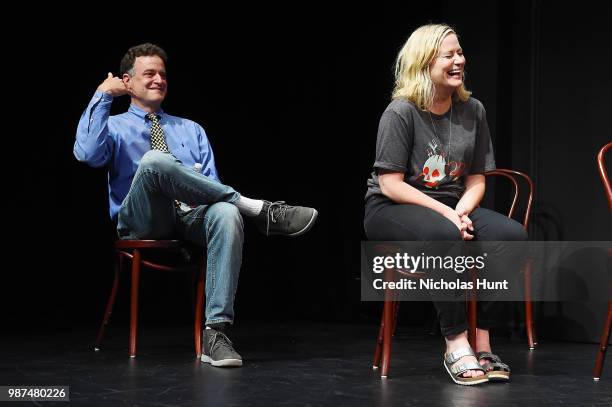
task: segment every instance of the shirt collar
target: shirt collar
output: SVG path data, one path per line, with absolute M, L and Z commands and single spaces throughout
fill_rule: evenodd
M 135 115 L 144 121 L 146 121 L 146 116 L 148 113 L 139 107 L 133 104 L 132 103 L 127 111 Z M 154 113 L 159 116 L 162 121 L 163 119 L 165 114 L 163 110 L 160 106 L 160 109 Z

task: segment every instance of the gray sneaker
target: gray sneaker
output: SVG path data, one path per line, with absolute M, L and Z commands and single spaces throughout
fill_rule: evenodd
M 256 216 L 255 221 L 259 230 L 267 236 L 274 235 L 282 235 L 294 237 L 306 233 L 314 224 L 318 214 L 316 210 L 312 208 L 299 206 L 289 206 L 283 201 L 272 202 L 264 201 L 263 207 L 259 215 Z
M 242 366 L 242 357 L 234 350 L 232 342 L 229 339 L 223 332 L 212 329 L 203 329 L 203 349 L 201 357 L 201 362 L 209 363 L 213 366 L 220 367 L 237 367 Z

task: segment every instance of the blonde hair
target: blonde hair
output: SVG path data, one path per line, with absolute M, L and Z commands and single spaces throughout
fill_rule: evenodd
M 441 43 L 448 34 L 457 34 L 450 26 L 443 24 L 429 24 L 417 28 L 410 36 L 400 51 L 395 64 L 395 86 L 393 92 L 393 98 L 404 98 L 411 101 L 422 110 L 427 110 L 433 101 L 435 93 L 435 88 L 430 75 L 429 66 L 437 56 Z M 462 84 L 454 93 L 454 97 L 462 101 L 467 101 L 471 94 Z

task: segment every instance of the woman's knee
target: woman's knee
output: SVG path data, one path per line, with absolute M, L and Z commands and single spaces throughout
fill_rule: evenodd
M 486 209 L 478 208 L 473 214 L 472 220 L 477 231 L 477 239 L 485 241 L 524 241 L 528 239 L 527 233 L 524 227 L 518 222 L 502 214 Z
M 527 232 L 523 226 L 519 223 L 511 219 L 507 219 L 510 220 L 499 230 L 500 238 L 497 240 L 506 241 L 525 241 L 529 238 Z

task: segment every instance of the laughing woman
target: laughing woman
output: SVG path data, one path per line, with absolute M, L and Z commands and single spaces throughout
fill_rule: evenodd
M 470 95 L 464 85 L 464 71 L 466 60 L 455 31 L 447 25 L 431 24 L 415 29 L 399 53 L 395 68 L 396 79 L 393 99 L 382 115 L 378 131 L 374 170 L 368 182 L 364 225 L 368 239 L 383 241 L 442 241 L 465 240 L 493 241 L 526 240 L 527 236 L 520 224 L 496 212 L 478 207 L 485 193 L 485 171 L 496 169 L 485 109 L 481 103 Z M 492 380 L 509 380 L 510 368 L 492 353 L 488 330 L 494 323 L 490 302 L 479 302 L 475 355 L 468 342 L 465 302 L 434 301 L 446 345 L 444 366 L 455 383 L 465 385 L 477 384 Z

